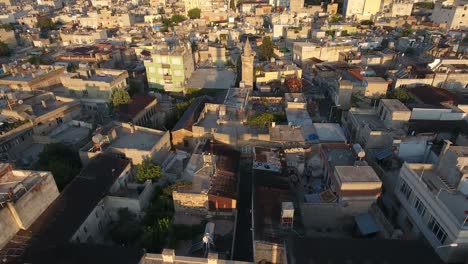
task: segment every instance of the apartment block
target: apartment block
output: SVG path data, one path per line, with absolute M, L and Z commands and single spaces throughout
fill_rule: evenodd
M 431 19 L 433 22 L 441 25 L 448 29 L 463 29 L 468 27 L 468 1 L 464 0 L 455 0 L 453 1 L 439 1 L 435 2 L 434 12 L 432 14 Z
M 186 82 L 190 77 L 194 71 L 194 63 L 191 48 L 189 43 L 176 46 L 169 46 L 155 47 L 151 52 L 150 58 L 145 60 L 144 63 L 147 75 L 149 88 L 154 89 L 161 89 L 169 91 L 182 91 L 185 86 Z
M 12 63 L 8 64 L 3 64 L 3 74 L 0 75 L 0 84 L 14 90 L 25 91 L 31 91 L 43 88 L 47 88 L 56 85 L 60 84 L 60 77 L 65 70 L 63 66 L 49 65 L 32 65 L 28 63 L 22 64 L 17 64 Z
M 446 141 L 441 153 L 437 164 L 404 163 L 399 175 L 399 181 L 395 189 L 395 195 L 401 205 L 399 210 L 398 221 L 401 228 L 408 235 L 415 238 L 423 237 L 434 249 L 437 254 L 446 262 L 458 262 L 465 261 L 468 255 L 468 218 L 466 209 L 468 205 L 467 197 L 468 193 L 468 173 L 466 169 L 468 162 L 468 146 L 451 146 L 451 142 Z

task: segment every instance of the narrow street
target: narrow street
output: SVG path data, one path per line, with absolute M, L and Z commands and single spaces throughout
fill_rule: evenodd
M 234 249 L 234 260 L 245 261 L 253 261 L 253 251 L 252 246 L 253 244 L 251 228 L 251 213 L 250 213 L 252 201 L 252 175 L 251 162 L 247 160 L 242 160 L 240 166 L 239 189 L 239 196 L 237 208 L 238 212 L 235 242 Z

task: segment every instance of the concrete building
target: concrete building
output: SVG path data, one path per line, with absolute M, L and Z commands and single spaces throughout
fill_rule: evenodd
M 155 46 L 150 52 L 151 54 L 148 59 L 144 60 L 144 66 L 145 64 L 149 88 L 154 89 L 162 89 L 168 91 L 183 91 L 187 81 L 191 76 L 194 70 L 194 62 L 191 50 L 190 43 L 174 46 L 167 46 L 169 45 Z
M 438 24 L 447 29 L 466 29 L 468 26 L 468 10 L 468 1 L 464 0 L 452 0 L 448 1 L 436 1 L 435 4 L 434 11 L 431 16 L 431 20 L 435 23 Z
M 88 163 L 90 159 L 102 153 L 107 153 L 119 157 L 124 157 L 132 160 L 133 164 L 140 164 L 146 159 L 150 159 L 154 162 L 161 164 L 169 153 L 171 146 L 170 137 L 170 133 L 153 129 L 133 125 L 125 123 L 113 122 L 103 127 L 97 128 L 94 134 L 93 141 L 81 148 L 79 152 L 81 160 L 84 164 Z
M 130 122 L 135 125 L 140 126 L 146 126 L 153 127 L 161 121 L 158 109 L 158 100 L 154 97 L 149 95 L 141 94 L 137 94 L 132 97 L 131 101 L 127 104 L 118 105 L 117 112 L 120 121 L 126 123 Z
M 293 78 L 302 79 L 302 69 L 295 64 L 289 61 L 280 60 L 276 60 L 273 58 L 270 63 L 265 63 L 255 67 L 255 81 L 258 87 L 261 85 L 266 84 L 272 81 L 279 80 L 284 80 L 288 78 Z
M 77 17 L 76 20 L 82 27 L 88 27 L 96 29 L 99 28 L 113 28 L 117 27 L 124 28 L 133 26 L 135 22 L 134 16 L 130 13 L 113 13 L 111 10 L 101 9 L 95 12 L 88 12 L 85 16 Z
M 29 228 L 32 224 L 58 196 L 59 194 L 55 181 L 51 172 L 20 170 L 14 170 L 10 164 L 1 163 L 0 166 L 0 228 L 3 232 L 0 232 L 0 249 L 2 249 L 16 234 L 20 229 L 25 230 Z
M 242 76 L 241 80 L 247 88 L 248 87 L 253 87 L 254 79 L 254 59 L 256 54 L 253 52 L 248 37 L 245 43 L 243 52 L 241 56 L 242 64 Z
M 343 15 L 348 18 L 352 18 L 358 20 L 365 20 L 372 19 L 380 10 L 382 0 L 345 0 L 343 6 Z
M 34 66 L 28 63 L 15 65 L 16 64 L 3 64 L 3 73 L 0 77 L 0 84 L 14 90 L 23 91 L 33 91 L 38 89 L 47 88 L 61 83 L 60 77 L 63 73 L 65 69 L 61 66 L 51 65 L 40 65 Z
M 37 4 L 41 6 L 47 6 L 51 7 L 55 9 L 60 9 L 64 7 L 63 2 L 62 0 L 37 0 Z
M 0 41 L 1 41 L 7 44 L 9 48 L 14 48 L 18 45 L 15 34 L 14 30 L 7 30 L 2 28 L 1 30 L 0 28 Z
M 354 50 L 357 48 L 347 45 L 327 46 L 323 46 L 319 44 L 315 43 L 307 42 L 294 42 L 293 47 L 293 60 L 296 64 L 300 65 L 306 60 L 311 58 L 315 58 L 323 61 L 334 62 L 339 60 L 340 54 L 341 52 L 345 52 Z
M 185 214 L 189 214 L 205 216 L 209 214 L 220 215 L 232 215 L 236 214 L 238 194 L 238 179 L 237 172 L 239 164 L 240 153 L 227 145 L 220 143 L 207 141 L 206 145 L 200 145 L 199 151 L 202 153 L 193 153 L 183 173 L 182 180 L 191 182 L 193 186 L 187 187 L 182 187 L 173 191 L 174 208 L 176 213 Z
M 358 143 L 366 149 L 381 148 L 388 148 L 394 145 L 395 140 L 399 140 L 405 136 L 408 122 L 410 118 L 411 112 L 408 108 L 399 101 L 395 99 L 382 99 L 377 109 L 367 109 L 351 108 L 346 117 L 344 117 L 344 126 L 348 131 L 352 142 Z
M 88 66 L 84 65 L 74 73 L 64 73 L 60 78 L 65 91 L 66 95 L 73 98 L 78 98 L 83 101 L 107 103 L 110 99 L 113 90 L 120 89 L 126 90 L 128 87 L 128 72 L 125 70 L 103 69 L 92 69 Z
M 60 31 L 60 37 L 64 46 L 72 45 L 91 44 L 95 43 L 99 40 L 106 40 L 108 36 L 107 35 L 107 31 L 98 29 L 99 30 L 80 30 L 76 31 L 68 30 L 64 30 Z
M 467 203 L 467 172 L 465 167 L 468 163 L 467 154 L 468 150 L 467 146 L 451 146 L 451 142 L 446 141 L 437 164 L 404 163 L 400 171 L 399 180 L 394 192 L 401 205 L 398 217 L 398 221 L 403 231 L 411 237 L 424 237 L 442 259 L 446 262 L 457 262 L 466 260 L 468 249 L 468 226 L 466 210 Z M 451 243 L 456 243 L 456 247 L 440 247 Z

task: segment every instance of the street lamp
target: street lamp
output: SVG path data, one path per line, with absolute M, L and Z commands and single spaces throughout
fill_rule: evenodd
M 454 247 L 458 247 L 458 243 L 450 243 L 452 244 L 442 245 L 437 247 L 436 250 L 441 248 Z
M 329 121 L 331 122 L 332 115 L 333 111 L 333 108 L 337 108 L 337 109 L 342 105 L 337 104 L 339 105 L 332 105 L 330 109 Z

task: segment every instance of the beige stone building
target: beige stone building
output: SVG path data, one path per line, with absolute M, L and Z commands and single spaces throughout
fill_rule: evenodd
M 450 0 L 448 1 L 436 1 L 435 4 L 434 10 L 431 16 L 432 21 L 437 24 L 444 25 L 448 29 L 463 29 L 468 27 L 468 1 L 464 0 Z
M 304 42 L 295 42 L 293 45 L 293 61 L 298 64 L 301 65 L 302 62 L 307 59 L 314 58 L 325 61 L 332 62 L 339 61 L 340 53 L 349 51 L 356 50 L 356 48 L 351 46 L 346 45 L 340 46 L 322 46 L 316 43 Z
M 76 22 L 78 22 L 82 27 L 101 28 L 129 27 L 134 26 L 134 20 L 133 16 L 129 13 L 113 13 L 111 10 L 102 9 L 95 12 L 88 12 L 86 16 L 76 18 Z
M 69 31 L 62 30 L 60 33 L 60 37 L 62 41 L 62 44 L 65 46 L 76 44 L 78 45 L 83 44 L 92 44 L 96 42 L 98 40 L 103 40 L 107 39 L 107 35 L 106 30 L 98 30 L 82 31 L 84 30 L 75 31 L 67 30 Z
M 34 222 L 58 196 L 59 194 L 55 181 L 51 172 L 20 170 L 14 170 L 11 165 L 3 163 L 0 166 L 0 249 L 4 247 L 16 234 L 20 230 L 27 230 Z
M 170 133 L 168 132 L 137 126 L 126 123 L 112 122 L 104 127 L 98 128 L 94 134 L 93 140 L 80 149 L 79 153 L 81 159 L 84 164 L 88 163 L 90 159 L 102 153 L 112 154 L 118 157 L 125 157 L 131 159 L 134 164 L 140 164 L 146 159 L 150 159 L 158 164 L 162 163 L 169 153 L 171 148 Z
M 15 36 L 15 32 L 12 30 L 0 29 L 0 41 L 4 42 L 5 43 L 11 48 L 13 48 L 17 46 L 17 41 Z
M 51 65 L 31 65 L 28 63 L 20 65 L 8 64 L 2 64 L 4 73 L 0 77 L 0 84 L 14 90 L 25 91 L 31 91 L 35 90 L 49 87 L 60 84 L 60 77 L 65 69 L 61 66 Z
M 218 256 L 218 253 L 208 253 L 207 258 L 191 257 L 181 256 L 177 256 L 174 249 L 164 249 L 161 254 L 154 254 L 146 253 L 141 259 L 139 264 L 196 264 L 252 264 L 252 262 L 247 262 L 241 261 L 220 259 Z
M 104 102 L 108 102 L 111 97 L 112 91 L 116 89 L 127 89 L 128 85 L 128 73 L 126 70 L 100 69 L 93 70 L 88 67 L 85 67 L 74 73 L 64 73 L 61 77 L 61 81 L 66 90 L 68 96 L 85 100 L 98 100 Z

